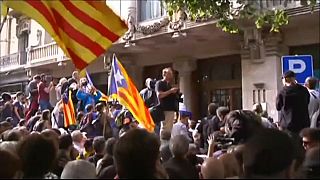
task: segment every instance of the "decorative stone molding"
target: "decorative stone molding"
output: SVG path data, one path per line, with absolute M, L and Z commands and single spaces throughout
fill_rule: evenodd
M 16 35 L 18 38 L 22 36 L 22 35 L 26 33 L 26 34 L 30 34 L 31 29 L 30 28 L 31 21 L 30 18 L 29 18 L 25 16 L 19 16 L 21 17 L 17 18 Z
M 168 17 L 166 17 L 162 19 L 158 22 L 152 23 L 154 24 L 144 26 L 140 25 L 139 24 L 136 30 L 138 30 L 136 31 L 143 34 L 144 35 L 149 35 L 154 33 L 158 31 L 162 28 L 168 25 L 169 24 L 169 20 Z
M 169 28 L 174 31 L 179 31 L 183 28 L 185 27 L 185 22 L 187 19 L 187 15 L 185 11 L 183 10 L 181 10 L 177 12 L 172 18 L 170 23 L 169 24 Z
M 263 38 L 264 33 L 260 30 L 254 27 L 247 27 L 242 30 L 244 30 L 243 37 L 244 38 L 242 44 L 242 58 L 246 59 L 250 59 L 252 62 L 253 63 L 263 63 L 264 61 L 265 53 L 265 49 L 264 36 Z
M 125 40 L 127 42 L 133 40 L 135 35 L 136 29 L 134 22 L 134 20 L 133 16 L 129 16 L 128 19 L 128 30 L 125 34 L 123 38 L 123 40 Z

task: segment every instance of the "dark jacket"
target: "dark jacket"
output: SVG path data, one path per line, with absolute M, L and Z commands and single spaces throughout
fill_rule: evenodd
M 169 177 L 169 179 L 199 179 L 199 177 L 195 166 L 194 166 L 185 158 L 178 158 L 174 157 L 172 158 L 163 164 L 164 168 L 165 168 L 167 173 Z
M 290 131 L 295 133 L 299 133 L 302 129 L 310 126 L 310 122 L 308 110 L 308 106 L 310 98 L 310 95 L 307 89 L 301 85 L 297 84 L 289 86 L 285 86 L 279 93 L 276 100 L 276 107 L 279 112 L 280 110 L 280 126 Z

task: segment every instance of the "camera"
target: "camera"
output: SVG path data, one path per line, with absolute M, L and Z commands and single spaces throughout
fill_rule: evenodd
M 217 147 L 220 150 L 225 150 L 229 148 L 230 147 L 235 144 L 235 138 L 230 138 L 225 135 L 221 135 L 217 137 L 216 136 L 216 140 L 218 144 Z

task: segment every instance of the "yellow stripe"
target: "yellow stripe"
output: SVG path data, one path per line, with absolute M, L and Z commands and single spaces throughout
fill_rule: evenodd
M 48 1 L 45 3 L 49 3 L 51 7 L 61 14 L 65 19 L 72 26 L 80 32 L 85 35 L 90 39 L 98 43 L 103 47 L 107 47 L 111 45 L 112 43 L 109 39 L 103 36 L 93 28 L 85 24 L 76 17 L 66 9 L 60 1 Z M 82 2 L 80 1 L 79 1 L 77 2 Z M 90 14 L 91 15 L 95 13 Z
M 23 1 L 18 1 L 20 2 L 14 1 L 3 1 L 4 4 L 13 9 L 17 10 L 35 20 L 45 28 L 46 30 L 57 43 L 64 52 L 70 57 L 66 50 L 66 48 L 64 44 L 60 39 L 53 29 L 50 23 L 48 23 L 48 22 L 44 16 L 31 6 L 27 3 Z
M 91 3 L 96 3 L 100 10 L 98 10 L 89 5 L 88 4 L 87 2 L 83 1 L 71 1 L 73 4 L 85 13 L 89 15 L 94 19 L 98 21 L 103 25 L 107 27 L 108 27 L 108 29 L 121 37 L 127 30 L 127 28 L 125 28 L 122 26 L 120 25 L 122 24 L 121 20 L 112 10 L 112 9 L 107 6 L 105 1 L 96 1 Z
M 65 43 L 66 47 L 70 48 L 73 52 L 77 54 L 82 60 L 88 63 L 92 62 L 92 59 L 95 59 L 96 57 L 90 50 L 86 48 L 81 45 L 76 41 L 75 41 L 67 35 L 64 31 L 59 28 L 59 33 L 60 31 L 61 38 Z M 80 52 L 82 53 L 79 53 Z
M 144 102 L 143 104 L 139 103 L 139 100 L 137 104 L 135 101 L 135 100 L 129 92 L 123 88 L 118 88 L 118 91 L 120 91 L 127 96 L 127 98 L 130 102 L 130 104 L 138 109 L 138 111 L 141 111 L 139 112 L 141 113 L 136 115 L 142 118 L 140 119 L 146 119 L 146 115 L 142 110 L 141 112 L 142 108 L 143 106 L 144 108 Z

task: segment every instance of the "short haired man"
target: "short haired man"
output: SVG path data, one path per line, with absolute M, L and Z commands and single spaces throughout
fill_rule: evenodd
M 318 128 L 305 128 L 300 132 L 300 136 L 302 139 L 303 147 L 306 149 L 304 150 L 308 150 L 313 147 L 319 147 L 320 145 L 320 129 Z
M 163 164 L 163 165 L 167 172 L 169 176 L 169 179 L 197 179 L 199 178 L 195 166 L 192 165 L 186 157 L 187 154 L 189 149 L 189 142 L 187 138 L 183 135 L 178 135 L 172 138 L 171 137 L 170 145 L 170 149 L 172 153 L 173 157 Z
M 172 87 L 172 83 L 174 79 L 173 70 L 170 68 L 164 68 L 162 72 L 163 79 L 157 82 L 155 87 L 160 104 L 161 107 L 164 112 L 165 118 L 165 120 L 161 122 L 161 126 L 160 133 L 161 135 L 162 131 L 167 131 L 171 133 L 172 127 L 173 127 L 174 117 L 176 109 L 177 101 L 177 95 L 176 95 L 179 89 L 180 88 L 174 87 Z
M 317 78 L 313 77 L 308 77 L 305 82 L 305 86 L 308 90 L 310 94 L 310 100 L 308 108 L 309 112 L 309 116 L 311 121 L 311 127 L 316 128 L 314 127 L 319 127 L 319 124 L 320 122 L 317 122 L 317 119 L 319 115 L 320 107 L 320 95 L 319 91 L 316 90 L 316 86 L 319 80 Z
M 191 112 L 188 111 L 183 103 L 179 103 L 179 117 L 178 122 L 174 124 L 172 130 L 171 134 L 171 138 L 172 138 L 178 135 L 182 135 L 184 136 L 188 139 L 191 144 L 192 140 L 191 136 L 189 136 L 188 125 L 188 120 L 189 120 L 191 116 Z
M 15 127 L 19 122 L 23 117 L 24 119 L 24 109 L 23 102 L 24 94 L 22 92 L 18 92 L 17 94 L 16 92 L 16 98 L 14 102 L 13 103 L 13 126 Z
M 289 178 L 293 178 L 293 166 L 295 157 L 295 153 L 294 146 L 293 142 L 287 133 L 280 131 L 276 129 L 263 128 L 259 132 L 253 136 L 245 143 L 244 150 L 242 155 L 243 159 L 244 178 L 258 178 L 256 179 L 265 178 L 272 179 L 274 178 L 279 179 Z
M 46 109 L 52 110 L 52 107 L 50 103 L 50 98 L 49 94 L 50 90 L 53 85 L 52 83 L 47 82 L 47 75 L 43 74 L 41 76 L 41 81 L 38 85 L 38 90 L 39 94 L 38 98 L 38 102 L 40 106 L 41 111 L 42 111 Z
M 93 146 L 95 153 L 93 156 L 89 157 L 88 161 L 94 164 L 96 168 L 97 165 L 97 162 L 101 159 L 102 159 L 105 153 L 105 150 L 106 142 L 103 136 L 98 136 L 94 138 L 93 142 Z
M 283 74 L 282 81 L 284 86 L 277 96 L 276 101 L 276 107 L 278 111 L 280 111 L 281 116 L 280 117 L 280 129 L 287 130 L 293 133 L 298 134 L 302 129 L 310 126 L 310 120 L 308 110 L 308 105 L 310 100 L 310 96 L 308 90 L 303 86 L 297 83 L 295 77 L 295 73 L 292 71 L 288 71 Z
M 131 129 L 126 133 L 122 136 L 116 144 L 114 151 L 114 160 L 118 175 L 120 179 L 126 179 L 135 178 L 133 179 L 147 178 L 151 179 L 158 178 L 165 178 L 163 177 L 158 177 L 158 171 L 160 166 L 159 151 L 160 143 L 156 135 L 150 133 L 143 129 Z
M 61 175 L 61 179 L 95 179 L 96 177 L 96 172 L 95 168 L 93 164 L 87 161 L 83 160 L 74 160 L 76 161 L 71 161 L 66 164 Z

